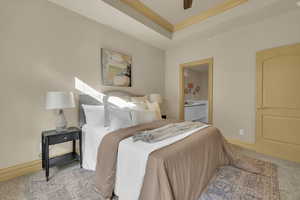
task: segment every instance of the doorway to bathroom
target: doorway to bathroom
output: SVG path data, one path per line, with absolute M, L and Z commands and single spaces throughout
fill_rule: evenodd
M 198 121 L 206 123 L 212 124 L 212 114 L 213 104 L 212 106 L 213 98 L 213 58 L 212 58 L 186 63 L 180 65 L 180 105 L 179 109 L 180 113 L 180 119 L 188 121 Z

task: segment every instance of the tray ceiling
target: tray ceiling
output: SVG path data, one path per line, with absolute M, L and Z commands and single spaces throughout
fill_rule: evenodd
M 183 9 L 183 0 L 140 0 L 143 4 L 155 12 L 159 15 L 164 18 L 169 22 L 174 25 L 181 22 L 186 19 L 193 16 L 198 15 L 210 9 L 215 7 L 220 4 L 225 2 L 227 0 L 194 0 L 191 8 L 190 8 L 186 10 Z
M 236 5 L 226 6 L 222 8 L 214 9 L 207 14 L 205 15 L 198 15 L 187 18 L 194 18 L 183 25 L 181 31 L 169 31 L 152 19 L 139 12 L 133 7 L 126 4 L 122 1 L 140 2 L 143 6 L 144 4 L 137 0 L 48 0 L 58 5 L 75 12 L 98 23 L 103 24 L 124 33 L 132 36 L 153 46 L 163 49 L 167 49 L 174 48 L 178 46 L 192 41 L 197 38 L 208 39 L 225 32 L 231 31 L 236 28 L 245 26 L 256 23 L 263 20 L 297 10 L 299 13 L 299 8 L 296 3 L 300 0 L 227 0 L 224 2 L 231 2 L 235 1 Z M 152 13 L 145 10 L 143 11 L 159 21 L 165 23 Z M 291 21 L 299 19 L 298 18 L 291 18 Z M 168 1 L 166 0 L 151 0 L 154 1 Z M 135 4 L 139 7 L 141 4 Z M 171 27 L 175 25 L 170 23 Z
M 205 20 L 210 17 L 215 16 L 240 5 L 244 3 L 248 2 L 248 0 L 194 0 L 191 8 L 184 10 L 183 7 L 183 0 L 102 0 L 110 4 L 113 4 L 119 1 L 135 10 L 137 12 L 143 15 L 150 20 L 164 28 L 166 30 L 172 33 L 181 30 Z

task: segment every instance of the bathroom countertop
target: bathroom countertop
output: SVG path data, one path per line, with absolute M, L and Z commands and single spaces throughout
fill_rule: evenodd
M 185 107 L 189 107 L 203 105 L 207 105 L 208 101 L 206 100 L 193 100 L 184 105 Z

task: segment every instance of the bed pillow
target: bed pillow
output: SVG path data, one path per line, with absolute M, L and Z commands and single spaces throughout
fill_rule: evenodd
M 131 97 L 131 101 L 134 103 L 138 103 L 142 102 L 146 103 L 147 99 L 148 100 L 147 96 L 144 96 L 140 97 Z
M 133 103 L 132 101 L 131 105 L 132 103 L 131 109 L 134 110 L 147 110 L 148 108 L 147 104 L 144 102 L 139 102 Z
M 155 111 L 147 110 L 132 110 L 131 113 L 132 117 L 132 121 L 133 125 L 137 125 L 139 124 L 152 122 L 156 120 L 157 120 L 157 115 Z
M 118 106 L 123 109 L 128 108 L 131 106 L 130 99 L 131 101 L 131 97 L 127 96 L 109 96 L 105 99 L 104 103 L 105 115 L 105 121 L 104 125 L 107 127 L 111 126 L 110 125 L 110 113 L 109 108 L 112 107 L 118 107 Z
M 111 107 L 109 108 L 110 124 L 110 130 L 113 131 L 123 128 L 125 128 L 129 127 L 133 125 L 132 121 L 131 114 L 130 110 L 126 109 L 113 108 Z
M 151 102 L 147 101 L 147 105 L 149 110 L 152 111 L 154 111 L 156 113 L 157 119 L 157 120 L 162 119 L 161 114 L 160 107 L 158 103 L 156 102 Z
M 91 125 L 99 125 L 104 126 L 105 117 L 104 114 L 104 106 L 100 105 L 82 105 L 84 111 L 86 122 L 86 124 Z

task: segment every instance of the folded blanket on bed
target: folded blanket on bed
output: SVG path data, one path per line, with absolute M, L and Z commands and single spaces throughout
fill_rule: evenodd
M 132 137 L 134 142 L 139 141 L 141 141 L 149 143 L 153 143 L 161 141 L 165 139 L 179 135 L 195 129 L 204 126 L 204 124 L 200 122 L 181 122 L 179 123 L 172 123 L 156 129 L 152 130 L 147 130 L 136 134 Z

